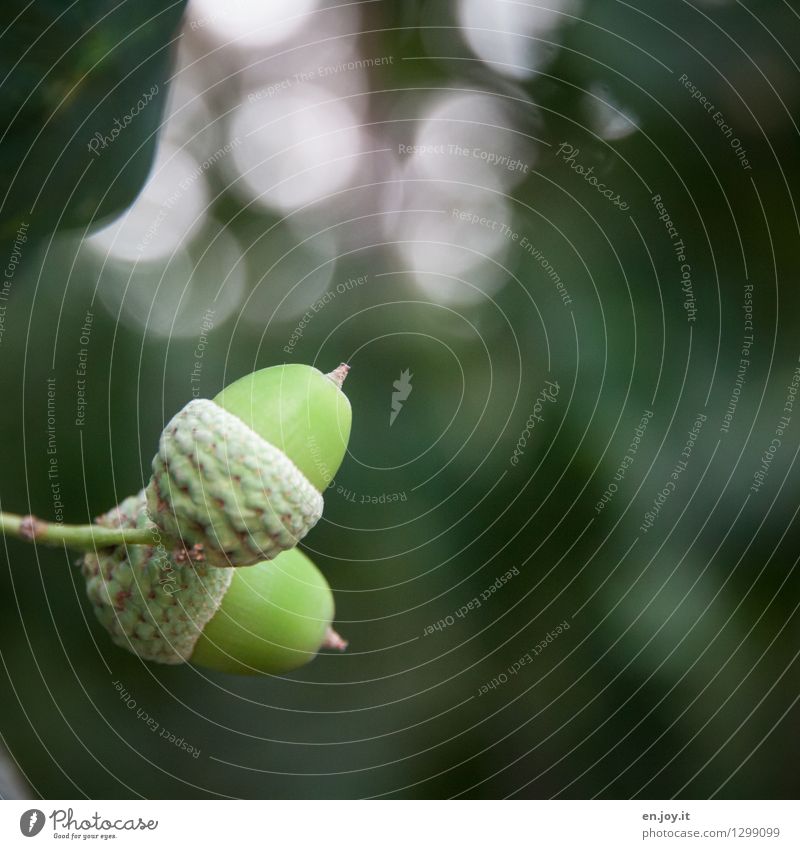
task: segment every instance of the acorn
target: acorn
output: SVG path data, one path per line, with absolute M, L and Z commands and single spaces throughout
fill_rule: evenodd
M 343 364 L 328 376 L 308 365 L 289 364 L 258 370 L 230 384 L 212 400 L 194 399 L 175 415 L 163 431 L 146 494 L 149 517 L 166 537 L 186 549 L 201 546 L 206 562 L 216 566 L 245 566 L 268 560 L 295 546 L 319 520 L 323 509 L 322 493 L 337 471 L 345 455 L 351 426 L 351 407 L 341 388 L 349 367 Z
M 98 618 L 116 644 L 146 660 L 169 664 L 193 663 L 220 671 L 243 674 L 276 674 L 290 671 L 310 661 L 324 647 L 343 649 L 346 645 L 331 627 L 335 608 L 332 593 L 324 577 L 305 554 L 294 548 L 269 561 L 238 569 L 213 566 L 195 551 L 177 555 L 162 544 L 113 547 L 86 554 L 82 563 L 88 595 Z M 100 525 L 131 528 L 149 526 L 144 489 L 97 520 Z
M 219 608 L 200 634 L 190 659 L 192 663 L 223 672 L 242 674 L 277 674 L 293 670 L 312 660 L 321 648 L 344 650 L 347 645 L 332 628 L 335 610 L 332 591 L 323 575 L 303 552 L 295 548 L 282 553 L 272 561 L 259 563 L 251 567 L 224 571 L 233 573 L 231 582 Z

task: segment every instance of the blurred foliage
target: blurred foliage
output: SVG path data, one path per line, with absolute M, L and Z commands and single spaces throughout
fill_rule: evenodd
M 3 251 L 22 221 L 33 224 L 33 233 L 41 239 L 58 227 L 78 227 L 121 212 L 133 201 L 148 173 L 161 120 L 173 50 L 186 0 L 117 3 L 106 0 L 87 0 L 66 4 L 52 0 L 13 0 L 4 8 L 7 24 L 0 34 L 0 75 L 3 99 L 3 124 L 0 139 L 0 178 L 4 187 L 0 224 Z M 116 128 L 114 157 L 98 157 L 89 146 L 97 131 L 108 137 Z M 135 122 L 125 123 L 125 117 L 155 85 L 156 91 Z M 75 187 L 75 176 L 90 169 L 92 175 Z

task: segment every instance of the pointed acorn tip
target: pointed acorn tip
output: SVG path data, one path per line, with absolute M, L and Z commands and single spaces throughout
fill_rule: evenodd
M 345 363 L 341 363 L 336 369 L 326 375 L 340 390 L 350 369 L 349 365 Z
M 322 648 L 343 651 L 347 648 L 348 642 L 341 637 L 332 627 L 328 627 Z

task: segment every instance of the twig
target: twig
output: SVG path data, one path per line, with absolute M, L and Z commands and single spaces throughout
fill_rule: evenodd
M 48 522 L 29 515 L 23 516 L 0 512 L 0 533 L 27 541 L 56 546 L 65 545 L 72 548 L 91 551 L 121 545 L 158 545 L 158 535 L 154 528 L 113 528 L 95 524 L 83 525 L 69 525 Z

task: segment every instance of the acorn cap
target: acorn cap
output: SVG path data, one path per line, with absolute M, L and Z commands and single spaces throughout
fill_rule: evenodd
M 96 615 L 115 643 L 147 660 L 168 664 L 182 664 L 190 658 L 199 634 L 218 609 L 231 581 L 234 570 L 216 568 L 205 562 L 177 562 L 163 545 L 151 546 L 133 545 L 116 547 L 85 554 L 82 567 L 89 597 Z M 137 496 L 132 496 L 98 520 L 99 524 L 115 527 L 145 527 L 149 525 L 145 503 L 145 494 L 142 490 Z
M 190 402 L 174 416 L 161 435 L 158 452 L 153 461 L 153 475 L 146 491 L 149 516 L 165 534 L 189 548 L 201 544 L 207 562 L 217 566 L 245 566 L 273 558 L 282 551 L 295 546 L 317 522 L 322 514 L 323 502 L 320 494 L 282 450 L 269 443 L 237 417 L 210 400 L 198 399 Z

